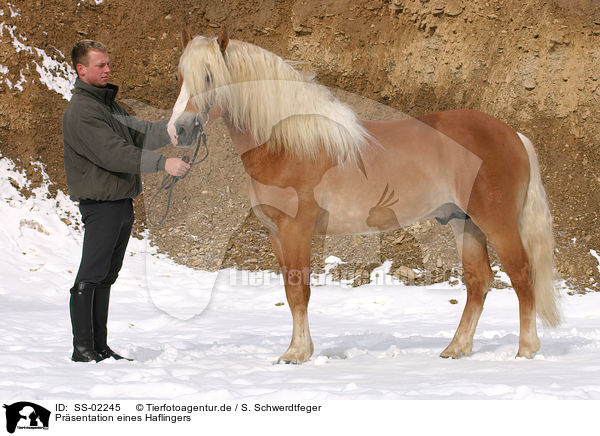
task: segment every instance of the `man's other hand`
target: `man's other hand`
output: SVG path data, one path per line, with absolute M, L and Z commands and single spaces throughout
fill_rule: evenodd
M 186 162 L 179 158 L 167 158 L 165 162 L 165 171 L 169 174 L 176 177 L 181 177 L 190 169 L 190 165 Z

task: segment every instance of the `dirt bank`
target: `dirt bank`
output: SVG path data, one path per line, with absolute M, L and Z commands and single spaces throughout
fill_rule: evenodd
M 0 144 L 2 155 L 18 160 L 34 181 L 40 179 L 39 169 L 29 163 L 40 159 L 57 188 L 65 189 L 62 161 L 60 120 L 67 100 L 41 82 L 38 70 L 44 59 L 34 50 L 23 50 L 22 46 L 39 48 L 58 61 L 65 61 L 75 40 L 85 38 L 100 39 L 112 48 L 113 81 L 121 86 L 120 98 L 141 117 L 164 118 L 176 98 L 172 74 L 180 53 L 177 42 L 180 27 L 187 24 L 195 34 L 214 35 L 225 25 L 234 38 L 252 42 L 286 58 L 302 61 L 316 73 L 318 80 L 355 98 L 357 110 L 366 116 L 420 115 L 428 112 L 459 107 L 479 109 L 501 119 L 530 137 L 536 146 L 555 221 L 558 271 L 576 290 L 598 290 L 599 264 L 589 250 L 600 250 L 600 156 L 598 152 L 600 87 L 600 3 L 590 0 L 468 2 L 461 0 L 386 0 L 360 2 L 328 1 L 148 1 L 23 0 L 10 2 L 1 0 L 0 73 Z M 235 265 L 256 269 L 276 267 L 264 231 L 250 212 L 243 184 L 244 173 L 221 127 L 217 124 L 209 133 L 210 163 L 199 169 L 179 188 L 171 214 L 163 226 L 151 228 L 157 244 L 184 263 L 205 268 Z M 394 259 L 394 270 L 408 280 L 434 281 L 448 276 L 457 265 L 448 230 L 431 222 L 397 232 L 369 237 L 315 241 L 315 264 L 318 268 L 327 255 L 338 254 L 362 266 L 352 270 L 361 276 L 381 260 Z M 157 176 L 146 177 L 146 193 L 135 203 L 142 224 L 146 200 L 159 181 Z M 419 268 L 426 273 L 412 277 L 411 268 Z

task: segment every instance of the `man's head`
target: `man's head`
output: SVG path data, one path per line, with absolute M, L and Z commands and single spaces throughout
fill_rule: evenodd
M 86 83 L 99 87 L 105 87 L 109 80 L 110 70 L 109 64 L 110 60 L 107 47 L 100 42 L 91 40 L 81 40 L 73 48 L 71 53 L 73 65 L 77 72 L 79 78 Z

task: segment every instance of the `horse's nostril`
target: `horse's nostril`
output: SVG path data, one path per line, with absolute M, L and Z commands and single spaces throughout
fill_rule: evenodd
M 179 136 L 184 133 L 184 129 L 183 126 L 179 125 L 181 126 L 176 126 L 176 135 Z

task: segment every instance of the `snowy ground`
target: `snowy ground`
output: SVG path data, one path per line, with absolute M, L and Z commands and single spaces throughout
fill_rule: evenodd
M 77 209 L 67 198 L 49 199 L 43 187 L 27 200 L 13 186 L 28 183 L 6 158 L 0 160 L 0 248 L 2 279 L 0 285 L 0 398 L 6 403 L 22 400 L 117 399 L 227 400 L 446 399 L 600 399 L 600 294 L 563 296 L 564 322 L 559 328 L 539 331 L 543 347 L 534 360 L 515 359 L 518 343 L 517 298 L 511 290 L 491 291 L 476 335 L 473 355 L 459 360 L 444 360 L 437 356 L 450 341 L 466 300 L 464 286 L 409 287 L 396 283 L 380 269 L 378 283 L 353 288 L 316 279 L 323 285 L 313 287 L 310 318 L 315 350 L 312 360 L 300 366 L 272 365 L 289 344 L 292 319 L 286 304 L 280 277 L 270 274 L 249 274 L 226 269 L 218 274 L 190 270 L 154 253 L 145 240 L 132 239 L 121 275 L 114 288 L 109 324 L 110 343 L 114 349 L 134 358 L 134 362 L 105 361 L 95 365 L 70 362 L 71 338 L 67 296 L 79 258 L 82 233 L 60 220 L 77 216 Z

